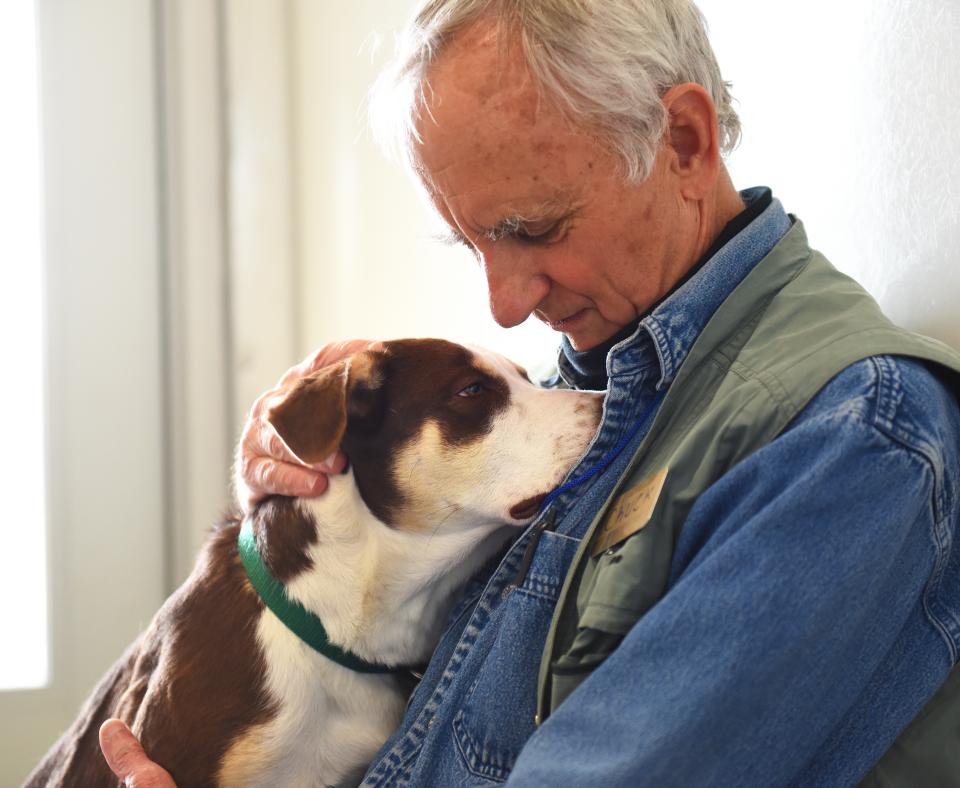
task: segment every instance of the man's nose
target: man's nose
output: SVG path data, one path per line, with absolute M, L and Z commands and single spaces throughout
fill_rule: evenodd
M 495 321 L 501 326 L 507 328 L 518 325 L 525 321 L 537 306 L 548 295 L 550 288 L 550 280 L 521 255 L 510 254 L 494 248 L 482 250 L 480 255 L 487 283 L 490 311 Z

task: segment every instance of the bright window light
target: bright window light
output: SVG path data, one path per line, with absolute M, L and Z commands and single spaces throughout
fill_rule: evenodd
M 0 95 L 3 101 L 3 122 L 0 126 L 0 209 L 3 229 L 3 247 L 0 259 L 0 401 L 4 423 L 4 443 L 0 458 L 0 496 L 5 506 L 0 525 L 4 568 L 0 575 L 0 619 L 4 632 L 0 658 L 0 690 L 41 687 L 48 682 L 46 523 L 44 453 L 45 438 L 43 374 L 44 344 L 40 202 L 40 146 L 35 9 L 34 2 L 0 3 Z

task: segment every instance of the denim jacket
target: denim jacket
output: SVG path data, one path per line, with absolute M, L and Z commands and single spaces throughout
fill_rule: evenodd
M 617 481 L 646 427 L 604 473 L 558 499 L 544 515 L 556 517 L 554 528 L 543 533 L 528 569 L 517 578 L 532 532 L 531 528 L 467 588 L 399 729 L 373 761 L 365 785 L 480 786 L 505 781 L 513 785 L 849 785 L 862 777 L 946 678 L 960 646 L 960 550 L 954 550 L 960 474 L 960 409 L 942 384 L 919 362 L 876 356 L 849 367 L 826 386 L 778 439 L 728 472 L 696 502 L 679 536 L 665 596 L 629 633 L 619 647 L 539 729 L 534 724 L 537 672 L 557 595 L 586 526 Z M 722 301 L 790 229 L 790 220 L 777 200 L 641 323 L 635 335 L 614 347 L 608 357 L 609 387 L 599 434 L 572 475 L 584 472 L 620 439 L 671 383 L 694 341 Z M 809 528 L 811 517 L 831 527 Z

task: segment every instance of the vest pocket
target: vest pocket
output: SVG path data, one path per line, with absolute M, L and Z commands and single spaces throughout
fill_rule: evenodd
M 624 635 L 662 596 L 666 586 L 673 553 L 673 532 L 664 523 L 654 520 L 645 528 L 610 550 L 589 559 L 584 569 L 583 580 L 577 593 L 577 607 L 580 612 L 578 623 L 580 627 Z
M 467 769 L 475 776 L 499 783 L 507 779 L 523 746 L 536 727 L 534 721 L 539 663 L 556 600 L 566 572 L 579 544 L 579 540 L 549 531 L 543 534 L 522 586 L 510 589 L 505 600 L 496 612 L 496 635 L 452 724 L 457 747 Z
M 670 531 L 655 521 L 622 542 L 598 555 L 587 558 L 582 567 L 580 582 L 574 584 L 575 598 L 568 597 L 561 621 L 554 657 L 551 661 L 547 707 L 550 714 L 615 650 L 632 627 L 662 595 L 669 569 L 672 547 Z

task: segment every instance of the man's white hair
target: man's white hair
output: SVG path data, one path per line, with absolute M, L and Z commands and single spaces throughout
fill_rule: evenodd
M 725 154 L 733 150 L 740 138 L 740 123 L 708 38 L 705 20 L 692 0 L 424 0 L 399 38 L 397 55 L 377 81 L 371 94 L 370 117 L 376 137 L 388 151 L 410 161 L 413 144 L 420 139 L 416 128 L 428 91 L 427 70 L 458 31 L 484 16 L 496 21 L 509 40 L 518 41 L 537 87 L 576 125 L 598 135 L 623 161 L 626 178 L 639 181 L 649 177 L 660 141 L 668 128 L 668 117 L 661 98 L 671 87 L 689 82 L 700 84 L 709 92 L 717 109 L 721 151 Z

